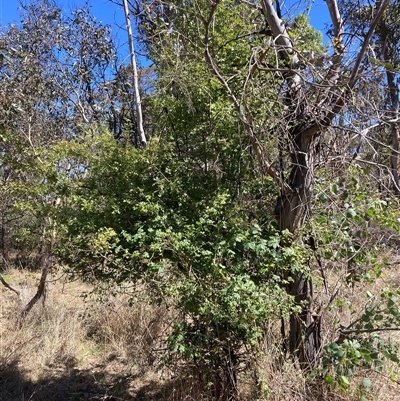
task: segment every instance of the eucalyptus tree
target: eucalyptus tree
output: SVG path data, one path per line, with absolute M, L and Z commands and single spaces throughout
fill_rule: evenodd
M 51 154 L 51 146 L 59 141 L 77 139 L 84 135 L 85 128 L 94 123 L 105 124 L 109 115 L 110 104 L 108 85 L 115 62 L 116 52 L 109 27 L 100 23 L 91 15 L 87 6 L 77 9 L 67 16 L 55 2 L 50 0 L 42 0 L 21 4 L 20 23 L 3 27 L 0 37 L 1 58 L 0 65 L 0 83 L 1 157 L 4 199 L 8 201 L 2 204 L 3 243 L 25 253 L 38 255 L 42 236 L 47 210 L 55 196 L 48 192 L 55 179 L 54 170 L 66 171 L 72 167 L 68 161 Z
M 42 138 L 62 138 L 73 137 L 78 126 L 106 118 L 109 101 L 106 84 L 112 75 L 116 53 L 115 47 L 112 41 L 110 28 L 96 21 L 89 11 L 87 6 L 77 9 L 69 16 L 64 16 L 61 9 L 52 0 L 43 0 L 22 5 L 20 25 L 12 25 L 3 31 L 1 39 L 4 56 L 2 67 L 2 112 L 7 114 L 7 128 L 13 128 L 33 144 L 39 133 L 43 132 Z M 23 115 L 30 116 L 30 123 L 20 124 Z M 18 119 L 18 124 L 11 125 Z
M 140 93 L 138 73 L 134 43 L 132 31 L 131 24 L 130 14 L 128 5 L 127 0 L 124 0 L 124 11 L 126 23 L 130 53 L 131 65 L 133 72 L 133 83 L 135 95 L 134 97 L 137 120 L 137 128 L 142 146 L 146 146 L 147 142 L 143 126 L 143 120 L 142 105 Z
M 51 266 L 52 249 L 55 237 L 54 222 L 48 214 L 51 207 L 58 205 L 60 200 L 54 193 L 54 186 L 58 185 L 57 174 L 64 172 L 69 174 L 73 168 L 71 161 L 51 151 L 51 147 L 59 141 L 76 139 L 84 135 L 85 128 L 94 123 L 104 123 L 109 113 L 109 97 L 107 86 L 116 53 L 114 45 L 110 37 L 110 28 L 96 21 L 89 11 L 88 6 L 73 11 L 70 16 L 64 16 L 61 9 L 52 0 L 42 0 L 21 4 L 21 22 L 4 28 L 0 36 L 1 50 L 0 75 L 1 167 L 3 176 L 1 214 L 1 224 L 3 257 L 7 257 L 6 246 L 17 254 L 15 262 L 42 270 L 42 274 L 37 292 L 22 313 L 24 317 L 45 292 L 47 273 Z
M 390 1 L 384 14 L 371 38 L 370 45 L 363 60 L 363 73 L 360 84 L 367 88 L 364 97 L 360 99 L 357 106 L 364 111 L 360 121 L 364 128 L 361 147 L 365 149 L 369 146 L 376 146 L 380 148 L 380 163 L 387 165 L 393 193 L 400 195 L 399 172 L 400 139 L 399 125 L 400 69 L 400 42 L 399 31 L 400 5 L 398 1 Z M 381 1 L 375 4 L 365 1 L 350 2 L 340 0 L 339 5 L 345 17 L 345 23 L 349 30 L 356 33 L 354 41 L 359 43 L 370 28 L 371 18 L 375 11 L 375 7 L 380 7 Z
M 292 17 L 286 14 L 283 19 L 278 1 L 264 0 L 259 2 L 201 1 L 188 2 L 156 1 L 130 3 L 137 16 L 144 45 L 155 64 L 165 91 L 174 94 L 176 98 L 184 98 L 187 93 L 185 79 L 190 80 L 192 60 L 197 60 L 196 72 L 208 70 L 210 80 L 219 82 L 219 95 L 230 102 L 247 137 L 249 148 L 257 163 L 255 167 L 258 175 L 272 179 L 280 193 L 274 212 L 279 230 L 283 232 L 299 233 L 309 218 L 317 154 L 324 134 L 353 100 L 353 94 L 362 72 L 360 68 L 390 1 L 377 2 L 369 17 L 369 24 L 357 48 L 344 30 L 345 26 L 336 0 L 327 0 L 327 4 L 332 25 L 330 32 L 331 45 L 328 50 L 323 48 L 320 36 L 308 26 L 305 16 Z M 289 293 L 303 309 L 301 313 L 292 313 L 290 320 L 289 347 L 291 354 L 297 356 L 302 367 L 316 367 L 322 346 L 320 316 L 315 313 L 312 276 L 304 271 L 297 272 L 293 270 L 283 274 Z M 188 109 L 192 106 L 189 92 L 185 99 Z M 186 144 L 191 150 L 195 148 L 192 144 Z

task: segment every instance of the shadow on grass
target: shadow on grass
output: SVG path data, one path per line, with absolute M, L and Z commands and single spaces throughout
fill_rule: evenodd
M 98 367 L 87 369 L 80 369 L 70 366 L 62 370 L 49 371 L 45 376 L 34 382 L 27 378 L 19 364 L 13 362 L 6 367 L 0 367 L 0 401 L 78 401 L 82 400 L 103 401 L 172 401 L 181 400 L 182 392 L 186 392 L 180 381 L 173 381 L 165 382 L 153 380 L 141 381 L 140 376 L 127 375 L 106 373 Z M 133 386 L 133 382 L 142 384 Z M 195 400 L 189 396 L 188 400 Z

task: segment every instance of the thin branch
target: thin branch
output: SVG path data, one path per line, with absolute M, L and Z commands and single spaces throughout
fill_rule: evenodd
M 396 327 L 390 327 L 386 328 L 382 327 L 382 328 L 361 329 L 343 329 L 339 330 L 340 334 L 346 335 L 351 334 L 371 333 L 376 332 L 396 331 L 400 331 L 400 328 Z
M 343 34 L 343 21 L 340 14 L 336 0 L 326 0 L 329 11 L 332 23 L 334 27 L 334 36 L 333 41 L 334 49 L 334 53 L 331 60 L 332 64 L 327 73 L 325 77 L 325 80 L 328 86 L 327 90 L 323 92 L 322 97 L 321 95 L 322 100 L 318 102 L 318 108 L 327 103 L 327 99 L 332 97 L 332 87 L 336 85 L 341 75 L 342 67 L 343 60 L 345 55 L 345 49 L 342 42 Z
M 337 97 L 337 98 L 330 110 L 324 118 L 319 121 L 317 121 L 307 127 L 303 130 L 302 134 L 308 137 L 313 136 L 319 133 L 321 129 L 330 126 L 334 118 L 343 108 L 348 97 L 358 80 L 358 75 L 362 60 L 369 46 L 371 38 L 382 17 L 385 10 L 391 0 L 383 0 L 373 20 L 359 52 L 346 86 Z
M 250 1 L 246 0 L 240 0 L 241 2 L 241 3 L 245 4 L 254 9 L 262 12 L 262 7 L 261 7 L 254 3 Z
M 360 51 L 357 58 L 350 77 L 348 87 L 350 89 L 352 89 L 357 81 L 357 77 L 360 66 L 363 58 L 369 46 L 371 38 L 377 26 L 381 20 L 385 10 L 389 4 L 390 0 L 383 0 L 372 22 L 369 30 L 366 35 Z
M 287 191 L 291 191 L 290 186 L 282 180 L 279 174 L 265 158 L 264 153 L 258 140 L 253 130 L 252 119 L 250 114 L 244 112 L 240 103 L 227 82 L 220 72 L 209 50 L 209 42 L 210 26 L 213 20 L 219 2 L 217 1 L 211 5 L 210 12 L 206 21 L 204 18 L 205 28 L 205 34 L 203 43 L 204 45 L 204 55 L 211 72 L 221 83 L 232 102 L 247 133 L 248 133 L 252 148 L 257 157 L 264 174 L 269 175 L 278 185 L 278 186 Z

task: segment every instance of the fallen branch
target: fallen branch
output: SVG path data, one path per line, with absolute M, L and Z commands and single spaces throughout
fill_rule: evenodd
M 369 328 L 359 329 L 347 329 L 339 330 L 340 334 L 343 335 L 353 334 L 370 333 L 376 332 L 395 331 L 400 331 L 400 327 L 381 327 L 379 328 L 373 328 L 367 329 Z
M 3 285 L 10 290 L 14 292 L 19 296 L 20 294 L 20 292 L 9 285 L 0 274 L 0 280 Z

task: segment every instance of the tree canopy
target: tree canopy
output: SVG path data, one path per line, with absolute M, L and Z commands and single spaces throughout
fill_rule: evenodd
M 113 292 L 123 288 L 140 288 L 151 303 L 163 304 L 177 312 L 165 339 L 166 349 L 165 363 L 182 362 L 197 369 L 200 383 L 211 390 L 214 399 L 237 400 L 243 366 L 255 367 L 261 351 L 268 355 L 268 347 L 279 348 L 282 360 L 289 361 L 301 369 L 305 377 L 324 378 L 326 385 L 346 390 L 356 369 L 380 369 L 382 358 L 399 364 L 394 344 L 383 333 L 400 328 L 397 289 L 385 288 L 378 298 L 366 296 L 364 308 L 349 322 L 331 312 L 345 304 L 344 287 L 349 291 L 357 285 L 367 286 L 382 274 L 385 253 L 398 248 L 399 214 L 399 68 L 398 1 L 355 2 L 326 0 L 331 22 L 326 34 L 331 42 L 324 44 L 322 33 L 311 26 L 306 9 L 293 15 L 277 1 L 130 0 L 129 7 L 136 29 L 136 45 L 152 63 L 150 67 L 135 72 L 133 45 L 130 65 L 118 65 L 116 47 L 111 38 L 111 28 L 95 20 L 87 6 L 66 15 L 51 0 L 43 0 L 22 6 L 21 25 L 8 27 L 0 36 L 1 160 L 2 185 L 0 191 L 3 259 L 11 259 L 16 252 L 45 253 L 62 265 L 63 271 Z M 266 346 L 262 339 L 272 330 L 274 340 Z M 143 109 L 143 127 L 138 122 L 138 103 Z M 140 99 L 135 84 L 140 77 Z M 370 388 L 360 386 L 360 394 Z M 132 304 L 137 295 L 132 289 Z

